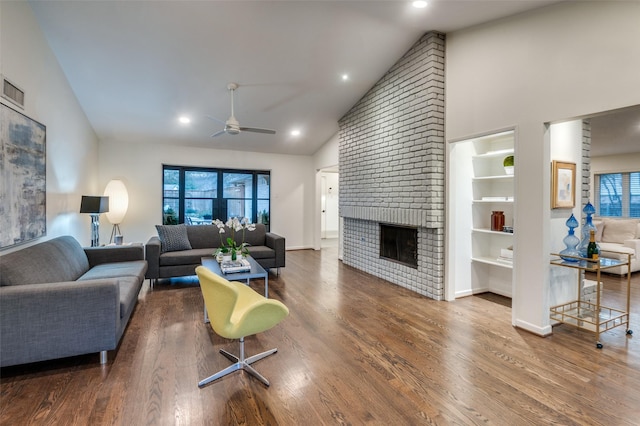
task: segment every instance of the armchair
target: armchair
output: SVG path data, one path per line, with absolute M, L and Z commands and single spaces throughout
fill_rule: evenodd
M 198 266 L 196 270 L 211 326 L 215 333 L 226 339 L 239 339 L 240 346 L 238 357 L 222 349 L 219 351 L 234 364 L 207 378 L 200 381 L 198 385 L 200 387 L 238 370 L 244 370 L 258 379 L 267 386 L 271 383 L 254 369 L 251 364 L 277 352 L 277 348 L 246 358 L 244 350 L 244 337 L 265 331 L 275 326 L 287 316 L 289 312 L 287 307 L 282 303 L 273 299 L 267 299 L 242 283 L 229 281 L 217 275 L 203 266 Z

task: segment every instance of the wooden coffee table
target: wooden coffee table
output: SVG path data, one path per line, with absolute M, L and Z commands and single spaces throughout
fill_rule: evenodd
M 246 272 L 228 273 L 226 274 L 222 272 L 220 265 L 214 257 L 209 256 L 207 257 L 202 257 L 201 260 L 202 265 L 216 274 L 230 281 L 241 281 L 246 280 L 246 284 L 249 285 L 251 278 L 264 278 L 265 286 L 265 297 L 268 298 L 268 272 L 250 256 L 246 258 L 251 266 L 251 270 Z M 204 309 L 205 322 L 208 322 L 208 317 L 206 307 Z

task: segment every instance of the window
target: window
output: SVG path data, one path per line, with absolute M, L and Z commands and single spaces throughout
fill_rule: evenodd
M 247 217 L 254 223 L 264 223 L 269 230 L 270 200 L 270 172 L 245 170 L 233 170 L 187 167 L 163 165 L 163 224 L 170 224 L 185 223 L 189 225 L 202 224 L 210 224 L 215 219 L 226 220 L 233 217 Z
M 633 172 L 629 173 L 615 173 L 599 174 L 595 175 L 596 190 L 595 199 L 597 204 L 596 208 L 599 216 L 620 217 L 640 217 L 640 172 Z

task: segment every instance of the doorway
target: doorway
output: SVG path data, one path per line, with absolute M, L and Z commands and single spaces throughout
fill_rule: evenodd
M 340 230 L 339 207 L 339 173 L 337 167 L 323 169 L 319 171 L 320 188 L 320 222 L 319 226 L 320 230 L 320 249 L 335 249 L 340 247 Z

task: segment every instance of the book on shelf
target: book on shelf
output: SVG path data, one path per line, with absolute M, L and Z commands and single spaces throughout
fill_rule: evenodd
M 511 247 L 507 248 L 500 249 L 500 254 L 496 261 L 507 264 L 512 264 L 513 262 L 513 251 Z
M 224 274 L 231 273 L 246 272 L 251 270 L 251 266 L 247 259 L 240 259 L 239 260 L 223 261 L 220 266 L 221 270 Z

